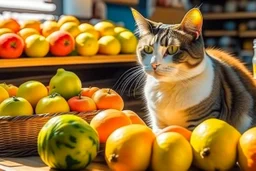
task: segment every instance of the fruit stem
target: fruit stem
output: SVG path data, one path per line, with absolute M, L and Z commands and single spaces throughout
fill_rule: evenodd
M 109 87 L 108 94 L 111 94 L 111 89 Z
M 200 153 L 200 155 L 203 159 L 204 158 L 210 155 L 210 148 L 208 147 L 206 148 L 204 148 Z
M 81 98 L 82 96 L 82 91 L 80 91 L 79 95 L 78 93 L 78 98 L 81 99 L 83 98 Z
M 13 98 L 13 101 L 21 101 L 15 96 L 11 97 Z
M 55 93 L 50 94 L 49 97 L 52 98 L 53 98 L 60 95 L 61 94 L 59 94 L 55 92 Z
M 16 48 L 16 42 L 11 42 L 10 44 L 11 48 Z
M 68 40 L 65 40 L 64 42 L 64 46 L 68 46 L 70 44 Z
M 120 156 L 116 154 L 112 154 L 110 157 L 110 162 L 118 162 L 118 157 Z

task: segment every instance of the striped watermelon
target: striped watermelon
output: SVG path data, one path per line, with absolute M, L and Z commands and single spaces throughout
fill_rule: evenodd
M 97 133 L 86 121 L 79 117 L 74 115 L 68 114 L 57 116 L 49 120 L 43 127 L 39 133 L 37 145 L 38 145 L 38 152 L 43 162 L 47 165 L 52 168 L 67 170 L 76 170 L 85 168 L 96 156 L 99 149 L 99 138 Z

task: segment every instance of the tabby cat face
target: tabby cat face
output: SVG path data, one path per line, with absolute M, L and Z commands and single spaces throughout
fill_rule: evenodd
M 196 76 L 203 72 L 206 66 L 203 40 L 201 34 L 203 19 L 199 9 L 193 8 L 187 13 L 180 24 L 169 25 L 160 23 L 157 23 L 144 18 L 140 13 L 133 9 L 132 10 L 133 15 L 135 19 L 138 28 L 139 36 L 139 42 L 137 48 L 137 54 L 139 63 L 143 66 L 144 71 L 149 75 L 153 76 L 160 81 L 169 82 L 178 81 L 188 79 Z

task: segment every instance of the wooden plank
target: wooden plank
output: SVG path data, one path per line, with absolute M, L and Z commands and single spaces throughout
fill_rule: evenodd
M 245 31 L 243 32 L 242 32 L 238 35 L 241 37 L 248 37 L 251 38 L 249 37 L 254 38 L 256 37 L 256 31 Z
M 136 55 L 132 54 L 128 54 L 130 55 L 114 55 L 112 56 L 100 55 L 88 57 L 79 56 L 59 57 L 54 57 L 34 58 L 28 58 L 8 59 L 0 59 L 0 69 L 5 68 L 13 68 L 26 67 L 47 66 L 69 65 L 86 64 L 94 64 L 115 63 L 136 62 Z
M 223 19 L 221 20 L 230 19 L 243 19 L 252 18 L 256 18 L 256 12 L 231 12 L 233 13 L 229 12 L 231 13 L 204 13 L 203 18 L 206 20 L 219 20 Z
M 139 0 L 102 0 L 107 3 L 117 4 L 132 5 L 138 5 L 139 4 Z
M 227 36 L 238 36 L 238 32 L 236 30 L 232 31 L 220 30 L 205 30 L 204 32 L 204 36 L 208 37 L 212 37 Z
M 49 167 L 44 164 L 40 158 L 40 157 L 35 156 L 37 157 L 33 157 L 15 158 L 0 158 L 0 171 L 4 170 L 7 171 L 27 171 L 31 170 L 36 171 L 47 171 L 52 170 L 50 171 L 55 171 L 54 169 L 50 169 Z M 97 162 L 93 162 L 85 169 L 83 170 L 86 171 L 110 171 L 106 164 Z

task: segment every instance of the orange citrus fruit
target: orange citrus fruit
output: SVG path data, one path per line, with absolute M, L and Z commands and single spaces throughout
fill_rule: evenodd
M 189 141 L 190 141 L 190 139 L 192 132 L 189 130 L 181 126 L 175 125 L 170 125 L 172 126 L 168 126 L 157 133 L 157 136 L 163 133 L 170 132 L 176 132 L 182 135 Z
M 117 129 L 123 126 L 130 125 L 131 123 L 130 119 L 121 111 L 114 109 L 108 109 L 98 113 L 91 121 L 90 124 L 94 129 L 96 129 L 99 135 L 99 138 L 101 143 L 105 143 L 110 134 Z
M 133 124 L 139 124 L 146 125 L 146 124 L 134 111 L 128 110 L 123 110 L 123 113 L 127 116 L 128 116 L 132 123 Z

